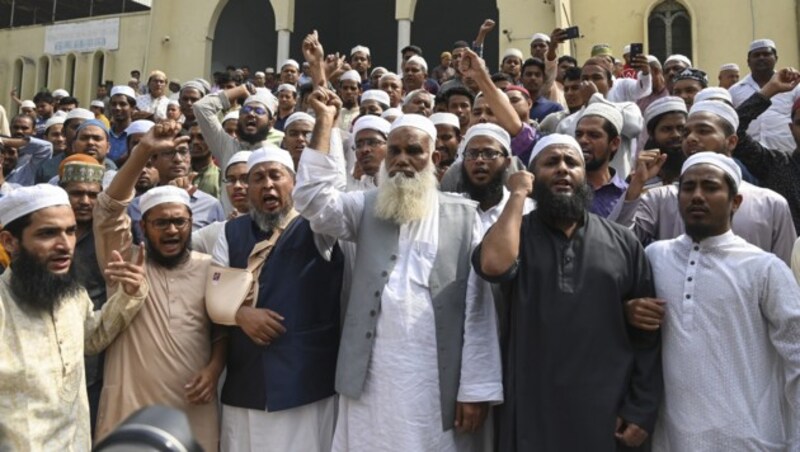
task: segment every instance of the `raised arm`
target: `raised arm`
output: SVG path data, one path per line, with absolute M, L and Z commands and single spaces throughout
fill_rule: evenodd
M 469 78 L 475 81 L 478 87 L 490 106 L 497 120 L 497 124 L 507 130 L 513 138 L 522 131 L 523 125 L 505 93 L 496 88 L 491 79 L 489 74 L 486 69 L 485 62 L 472 50 L 466 49 L 463 54 L 459 64 L 462 76 Z
M 484 236 L 480 249 L 480 256 L 478 273 L 487 278 L 498 278 L 506 274 L 516 263 L 519 256 L 521 226 L 524 212 L 525 200 L 533 192 L 534 178 L 533 174 L 527 171 L 520 171 L 510 176 L 507 182 L 508 187 L 511 193 L 509 199 L 498 220 Z
M 309 64 L 309 70 L 314 85 L 326 87 L 327 83 L 327 79 L 323 65 L 324 63 L 324 50 L 322 45 L 319 40 L 318 32 L 315 29 L 311 34 L 307 35 L 302 44 L 303 54 L 305 59 Z
M 483 55 L 483 48 L 485 39 L 488 34 L 495 28 L 496 24 L 494 20 L 490 19 L 486 19 L 482 24 L 479 29 L 478 33 L 472 47 L 473 51 L 477 53 L 482 59 Z

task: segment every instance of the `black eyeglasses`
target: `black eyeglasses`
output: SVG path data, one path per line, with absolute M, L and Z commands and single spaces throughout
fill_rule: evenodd
M 387 142 L 382 140 L 371 138 L 366 139 L 362 139 L 355 142 L 355 149 L 360 149 L 364 147 L 375 148 L 386 143 Z
M 245 173 L 245 175 L 239 176 L 238 178 L 233 176 L 225 178 L 224 183 L 227 185 L 235 185 L 238 183 L 242 185 L 243 186 L 247 186 L 247 183 L 248 177 Z
M 486 149 L 482 150 L 470 149 L 465 151 L 464 158 L 467 160 L 476 160 L 480 158 L 484 160 L 490 161 L 495 160 L 504 155 L 503 153 L 498 151 Z
M 189 148 L 183 148 L 179 149 L 175 149 L 170 151 L 165 151 L 158 154 L 160 158 L 173 159 L 176 155 L 180 155 L 183 159 L 184 158 L 189 155 Z
M 181 217 L 165 219 L 155 219 L 148 222 L 155 228 L 159 230 L 168 230 L 171 224 L 177 228 L 175 229 L 181 230 L 185 229 L 191 222 L 191 218 Z
M 247 105 L 247 106 L 242 107 L 240 111 L 240 114 L 248 114 L 252 112 L 259 116 L 266 115 L 268 111 L 266 108 L 258 106 Z

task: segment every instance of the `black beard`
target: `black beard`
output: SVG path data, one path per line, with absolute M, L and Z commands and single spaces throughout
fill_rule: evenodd
M 480 203 L 489 202 L 495 205 L 501 201 L 503 196 L 503 171 L 497 173 L 486 185 L 482 186 L 475 185 L 469 178 L 466 168 L 463 164 L 461 168 L 462 173 L 463 189 L 471 199 Z
M 584 182 L 576 187 L 573 195 L 557 194 L 553 193 L 544 183 L 537 180 L 534 183 L 534 188 L 533 197 L 536 202 L 536 209 L 540 217 L 546 222 L 552 223 L 566 221 L 578 221 L 582 220 L 592 201 L 593 193 L 588 184 Z
M 184 263 L 189 259 L 191 252 L 191 235 L 190 235 L 182 251 L 174 256 L 165 256 L 153 246 L 152 242 L 149 238 L 145 238 L 145 242 L 147 251 L 147 258 L 151 260 L 160 266 L 170 270 L 174 269 Z
M 681 146 L 671 147 L 663 146 L 658 143 L 651 137 L 646 143 L 644 149 L 660 149 L 661 153 L 667 155 L 667 159 L 662 168 L 662 179 L 670 180 L 674 181 L 678 179 L 683 164 L 687 158 L 683 152 Z
M 265 140 L 268 135 L 270 130 L 270 126 L 266 125 L 261 128 L 259 128 L 257 132 L 253 134 L 249 134 L 244 131 L 241 123 L 237 123 L 237 135 L 240 140 L 246 142 L 250 144 L 256 144 L 261 142 Z
M 52 312 L 64 300 L 80 294 L 81 287 L 75 276 L 75 265 L 71 265 L 69 270 L 66 274 L 60 275 L 55 274 L 47 269 L 45 264 L 39 261 L 22 246 L 20 252 L 11 263 L 12 273 L 10 280 L 10 288 L 15 297 L 17 303 L 24 309 L 34 312 Z

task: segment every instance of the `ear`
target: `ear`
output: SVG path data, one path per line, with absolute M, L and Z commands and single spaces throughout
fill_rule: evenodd
M 736 194 L 738 195 L 735 195 L 732 202 L 732 206 L 731 213 L 734 214 L 739 208 L 744 197 L 740 194 Z
M 16 255 L 19 251 L 21 246 L 19 240 L 15 237 L 8 231 L 0 231 L 0 243 L 9 255 L 12 256 Z
M 432 162 L 434 166 L 438 166 L 440 162 L 442 157 L 439 151 L 438 150 L 434 150 L 431 155 Z
M 728 146 L 729 151 L 732 155 L 733 150 L 737 147 L 738 141 L 738 136 L 737 134 L 733 134 L 725 139 Z
M 608 143 L 612 151 L 615 152 L 619 149 L 619 147 L 621 144 L 621 135 L 618 135 Z

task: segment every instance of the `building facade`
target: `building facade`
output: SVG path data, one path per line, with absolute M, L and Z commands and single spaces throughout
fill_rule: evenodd
M 556 27 L 579 26 L 582 36 L 560 49 L 584 61 L 595 43 L 608 43 L 619 57 L 624 44 L 643 42 L 646 51 L 662 58 L 671 53 L 684 53 L 709 74 L 713 85 L 719 65 L 737 62 L 747 74 L 746 57 L 749 42 L 758 38 L 772 38 L 778 46 L 779 66 L 797 66 L 800 59 L 798 27 L 800 8 L 798 0 L 545 0 L 152 0 L 151 9 L 121 14 L 72 19 L 49 25 L 33 25 L 0 29 L 0 101 L 12 115 L 16 110 L 8 94 L 15 87 L 20 98 L 29 99 L 41 88 L 66 88 L 85 105 L 91 100 L 97 85 L 106 81 L 124 85 L 133 69 L 139 69 L 145 78 L 149 70 L 160 69 L 180 81 L 200 76 L 210 80 L 212 73 L 229 65 L 247 65 L 254 71 L 276 66 L 289 56 L 301 60 L 301 39 L 314 28 L 319 31 L 327 52 L 346 52 L 359 43 L 371 47 L 373 64 L 397 69 L 400 49 L 410 43 L 423 47 L 430 69 L 437 65 L 440 52 L 450 49 L 454 40 L 473 40 L 485 17 L 498 21 L 497 29 L 486 39 L 485 56 L 493 70 L 506 48 L 517 48 L 528 54 L 530 36 L 536 32 L 549 32 Z M 70 24 L 81 30 L 97 30 L 101 48 L 86 50 L 84 40 L 73 46 L 54 47 L 53 39 L 58 27 Z M 103 32 L 101 21 L 119 20 Z

